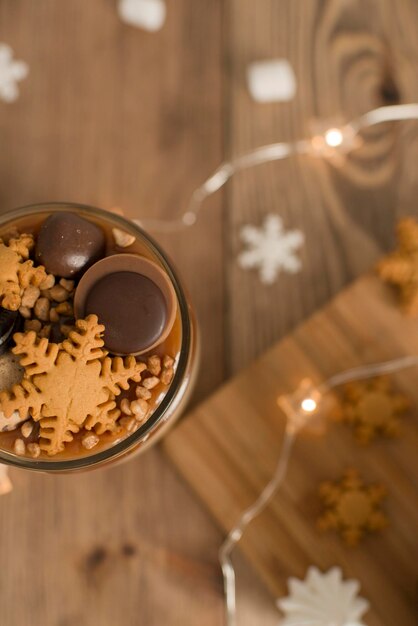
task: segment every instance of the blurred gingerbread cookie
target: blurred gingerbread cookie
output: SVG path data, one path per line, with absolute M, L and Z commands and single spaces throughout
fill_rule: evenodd
M 414 316 L 418 315 L 418 222 L 413 218 L 404 218 L 397 224 L 397 233 L 398 249 L 386 256 L 378 263 L 377 268 L 378 273 L 383 280 L 396 286 L 400 290 L 401 305 L 404 312 L 408 315 Z
M 386 490 L 382 485 L 376 484 L 366 485 L 356 469 L 347 469 L 340 480 L 335 482 L 327 481 L 320 484 L 319 494 L 324 506 L 324 510 L 317 523 L 320 530 L 336 530 L 347 545 L 352 547 L 356 546 L 367 533 L 380 531 L 388 525 L 387 516 L 380 510 L 380 505 L 386 494 Z
M 352 427 L 355 438 L 360 444 L 366 444 L 380 436 L 389 437 L 394 437 L 398 435 L 400 430 L 400 419 L 411 405 L 406 396 L 393 390 L 389 377 L 380 377 L 362 381 L 355 381 L 344 386 L 339 404 L 332 415 L 335 420 L 346 423 Z

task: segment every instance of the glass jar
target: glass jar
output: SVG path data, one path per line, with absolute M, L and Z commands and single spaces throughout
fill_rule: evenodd
M 199 346 L 196 322 L 190 301 L 181 284 L 172 263 L 153 239 L 134 223 L 116 214 L 92 207 L 71 203 L 49 203 L 23 207 L 0 215 L 0 237 L 13 229 L 23 232 L 29 230 L 35 233 L 40 224 L 52 213 L 68 211 L 79 215 L 101 226 L 108 234 L 115 228 L 135 236 L 135 245 L 140 249 L 139 253 L 158 264 L 169 278 L 176 294 L 178 311 L 179 345 L 175 374 L 170 386 L 159 404 L 145 423 L 132 433 L 99 450 L 84 451 L 82 456 L 51 458 L 42 457 L 37 459 L 17 455 L 0 447 L 0 462 L 25 469 L 46 472 L 66 473 L 94 468 L 122 460 L 141 452 L 154 445 L 181 414 L 190 396 L 197 373 L 199 358 Z

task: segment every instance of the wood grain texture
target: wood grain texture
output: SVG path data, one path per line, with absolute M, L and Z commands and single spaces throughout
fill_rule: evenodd
M 417 148 L 417 123 L 383 125 L 365 133 L 363 147 L 348 157 L 343 168 L 322 159 L 305 156 L 259 167 L 238 176 L 229 184 L 226 201 L 232 251 L 227 272 L 229 371 L 236 372 L 326 301 L 348 282 L 370 267 L 381 249 L 391 245 L 394 219 L 400 213 L 417 213 L 415 198 L 418 184 L 413 165 Z M 229 77 L 227 85 L 229 110 L 226 145 L 231 156 L 266 143 L 304 138 L 312 132 L 311 123 L 318 119 L 341 124 L 379 105 L 418 100 L 418 86 L 414 76 L 418 51 L 417 4 L 408 0 L 401 3 L 370 0 L 347 0 L 343 2 L 327 2 L 231 0 L 227 5 L 230 38 L 227 44 Z M 296 277 L 283 275 L 274 286 L 262 286 L 256 273 L 247 275 L 236 265 L 235 257 L 241 245 L 238 236 L 240 226 L 246 223 L 260 223 L 265 213 L 280 213 L 287 228 L 299 228 L 306 233 L 306 244 L 302 252 L 303 272 Z M 245 86 L 245 73 L 249 62 L 273 57 L 286 58 L 291 62 L 297 78 L 298 92 L 293 102 L 259 105 L 252 100 Z
M 416 66 L 418 59 L 416 0 L 309 0 L 209 0 L 167 0 L 168 20 L 162 31 L 152 34 L 121 24 L 116 13 L 117 0 L 0 0 L 0 40 L 12 46 L 17 57 L 29 62 L 30 76 L 21 83 L 21 98 L 12 105 L 0 104 L 0 210 L 27 203 L 66 199 L 109 208 L 119 204 L 128 216 L 166 217 L 183 210 L 194 188 L 225 158 L 260 144 L 307 135 L 312 117 L 354 116 L 377 104 L 417 100 Z M 416 212 L 417 180 L 414 169 L 418 155 L 417 126 L 412 123 L 375 129 L 342 172 L 324 161 L 299 159 L 241 173 L 225 191 L 208 201 L 194 230 L 158 238 L 177 263 L 196 305 L 203 337 L 203 362 L 195 397 L 199 401 L 337 292 L 343 285 L 370 265 L 381 247 L 391 246 L 395 215 Z M 66 626 L 108 625 L 222 624 L 222 597 L 216 550 L 222 537 L 158 450 L 114 471 L 83 476 L 81 481 L 15 474 L 16 490 L 0 503 L 0 569 L 7 572 L 0 584 L 0 621 L 3 626 Z M 257 276 L 237 270 L 238 228 L 242 223 L 259 221 L 269 211 L 280 211 L 288 227 L 301 227 L 309 236 L 303 252 L 304 270 L 298 277 L 285 276 L 271 289 L 260 286 Z M 250 61 L 277 56 L 288 57 L 296 71 L 299 90 L 293 103 L 258 106 L 247 94 L 245 71 Z M 240 626 L 274 625 L 275 615 L 258 580 L 247 567 L 240 575 Z M 97 571 L 93 588 L 86 583 L 85 567 Z
M 285 481 L 270 505 L 249 527 L 240 545 L 276 598 L 286 595 L 288 576 L 304 577 L 308 566 L 315 564 L 324 571 L 336 564 L 342 566 L 345 577 L 359 579 L 363 594 L 370 600 L 371 608 L 366 623 L 371 626 L 389 626 L 397 622 L 407 626 L 415 626 L 418 576 L 417 561 L 410 556 L 418 551 L 418 489 L 416 481 L 418 474 L 417 444 L 418 438 L 416 368 L 395 374 L 396 385 L 411 400 L 414 410 L 402 423 L 402 434 L 399 440 L 377 441 L 366 447 L 359 446 L 346 426 L 326 420 L 320 430 L 307 428 L 298 436 Z M 307 377 L 318 383 L 343 370 L 363 364 L 387 360 L 401 355 L 418 353 L 417 320 L 405 320 L 394 304 L 393 293 L 374 276 L 366 276 L 353 284 L 320 312 L 269 351 L 190 414 L 164 442 L 164 448 L 225 530 L 231 529 L 243 510 L 252 503 L 273 474 L 283 437 L 285 417 L 277 405 L 277 396 L 294 392 L 300 380 Z M 338 479 L 349 467 L 355 467 L 367 483 L 384 484 L 388 493 L 385 506 L 390 525 L 382 534 L 368 537 L 356 548 L 347 548 L 334 533 L 321 534 L 316 527 L 316 520 L 322 510 L 317 490 L 321 481 Z
M 128 216 L 170 216 L 183 207 L 194 189 L 221 160 L 221 3 L 217 0 L 198 7 L 193 0 L 177 0 L 169 4 L 167 23 L 159 33 L 151 34 L 121 23 L 113 0 L 72 0 L 68 2 L 17 0 L 0 0 L 0 41 L 11 45 L 17 57 L 28 62 L 31 74 L 21 84 L 21 98 L 11 106 L 0 102 L 0 210 L 32 202 L 66 199 L 109 208 L 120 205 Z M 188 489 L 181 483 L 159 450 L 153 450 L 142 458 L 114 470 L 58 479 L 12 471 L 14 493 L 0 501 L 0 622 L 2 626 L 76 626 L 187 625 L 221 623 L 222 595 L 216 555 L 221 536 Z M 221 198 L 216 198 L 201 223 L 205 237 L 185 233 L 162 241 L 178 266 L 195 301 L 204 338 L 204 375 L 196 392 L 201 396 L 216 387 L 223 378 L 223 316 Z M 202 280 L 211 290 L 200 288 Z

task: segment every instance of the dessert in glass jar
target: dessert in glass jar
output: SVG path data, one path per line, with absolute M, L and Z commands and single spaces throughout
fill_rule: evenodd
M 138 226 L 118 215 L 90 207 L 66 203 L 51 203 L 22 208 L 0 215 L 0 462 L 32 470 L 66 472 L 99 466 L 143 450 L 154 443 L 183 410 L 191 391 L 198 364 L 198 346 L 193 311 L 170 261 L 153 240 Z

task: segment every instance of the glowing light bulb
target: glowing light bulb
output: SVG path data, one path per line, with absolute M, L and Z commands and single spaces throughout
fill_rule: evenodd
M 311 413 L 315 411 L 317 408 L 317 402 L 312 398 L 305 398 L 301 403 L 301 407 L 303 411 L 307 413 Z
M 331 128 L 326 131 L 324 136 L 326 144 L 330 147 L 337 147 L 342 145 L 344 137 L 342 131 L 337 128 Z

